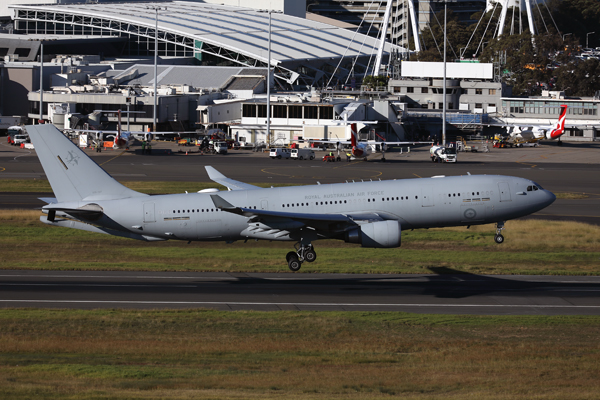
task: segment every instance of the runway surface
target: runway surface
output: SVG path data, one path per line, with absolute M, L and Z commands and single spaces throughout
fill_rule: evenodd
M 415 275 L 284 274 L 125 272 L 0 271 L 0 307 L 72 308 L 83 309 L 108 308 L 161 309 L 204 308 L 222 310 L 262 310 L 369 311 L 400 311 L 420 313 L 459 314 L 527 315 L 600 315 L 600 277 L 512 276 L 482 276 L 465 274 Z

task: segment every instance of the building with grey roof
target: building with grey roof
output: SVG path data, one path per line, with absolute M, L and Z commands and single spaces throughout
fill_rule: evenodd
M 338 27 L 285 14 L 271 13 L 271 35 L 269 35 L 269 14 L 252 8 L 194 2 L 175 1 L 146 3 L 142 2 L 105 4 L 11 5 L 15 33 L 53 35 L 108 35 L 127 39 L 122 54 L 129 56 L 152 56 L 154 52 L 154 36 L 158 36 L 158 56 L 163 57 L 184 57 L 195 58 L 198 64 L 209 66 L 237 66 L 265 68 L 268 63 L 274 68 L 275 79 L 281 86 L 294 87 L 325 86 L 333 77 L 344 81 L 351 72 L 359 76 L 367 71 L 369 62 L 379 45 L 379 41 L 371 37 Z M 392 50 L 404 51 L 386 42 L 383 56 L 387 58 Z M 271 36 L 271 60 L 268 59 L 269 36 Z M 153 9 L 156 5 L 163 8 L 156 15 Z M 155 33 L 155 22 L 159 27 Z

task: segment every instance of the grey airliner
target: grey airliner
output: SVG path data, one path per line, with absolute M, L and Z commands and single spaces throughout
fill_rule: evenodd
M 401 246 L 401 230 L 425 228 L 474 225 L 496 223 L 495 241 L 500 244 L 505 240 L 501 233 L 507 220 L 522 217 L 541 210 L 554 202 L 556 196 L 531 180 L 516 177 L 493 175 L 439 176 L 428 178 L 331 184 L 278 188 L 262 188 L 227 178 L 209 165 L 206 170 L 210 179 L 224 186 L 230 190 L 208 189 L 195 193 L 150 196 L 127 188 L 115 180 L 57 129 L 51 125 L 37 125 L 26 127 L 56 198 L 47 199 L 40 220 L 47 224 L 147 241 L 177 240 L 194 241 L 278 240 L 296 242 L 294 251 L 287 253 L 286 260 L 291 271 L 298 271 L 303 262 L 314 262 L 317 256 L 313 244 L 317 239 L 337 239 L 371 248 L 392 248 Z

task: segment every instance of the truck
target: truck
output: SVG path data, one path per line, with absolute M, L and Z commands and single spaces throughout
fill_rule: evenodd
M 430 150 L 430 155 L 432 162 L 448 162 L 457 163 L 457 156 L 456 147 L 432 146 Z
M 293 148 L 295 149 L 291 149 L 291 157 L 292 159 L 303 160 L 312 160 L 316 157 L 314 151 L 308 148 Z

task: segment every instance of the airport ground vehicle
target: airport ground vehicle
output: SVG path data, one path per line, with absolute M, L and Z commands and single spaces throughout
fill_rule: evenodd
M 433 162 L 450 162 L 457 163 L 457 155 L 456 148 L 454 147 L 432 146 L 430 150 L 430 157 Z
M 333 155 L 330 153 L 323 156 L 322 161 L 331 162 L 341 161 L 341 158 L 338 156 Z
M 21 134 L 17 134 L 13 136 L 12 143 L 14 145 L 19 145 L 22 143 L 27 143 L 29 138 L 27 135 Z
M 291 150 L 287 148 L 271 148 L 270 151 L 269 156 L 273 159 L 279 159 L 284 158 L 289 159 L 291 156 Z
M 293 159 L 306 160 L 304 159 L 312 160 L 315 158 L 315 154 L 313 150 L 307 148 L 304 148 L 300 149 L 291 149 L 291 156 L 289 156 Z
M 227 154 L 228 147 L 228 143 L 224 142 L 215 142 L 214 145 L 214 153 L 217 154 Z

